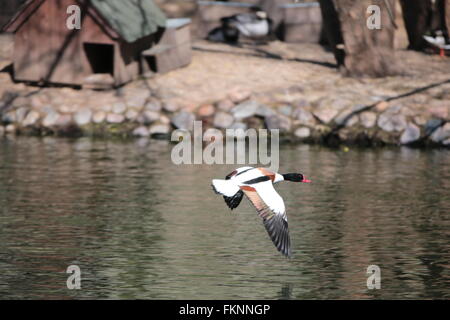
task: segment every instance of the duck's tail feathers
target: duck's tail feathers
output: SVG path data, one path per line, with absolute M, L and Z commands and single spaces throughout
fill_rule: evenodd
M 233 182 L 235 181 L 218 179 L 213 179 L 212 182 L 212 187 L 215 192 L 224 196 L 229 197 L 233 197 L 236 193 L 240 191 L 240 188 Z

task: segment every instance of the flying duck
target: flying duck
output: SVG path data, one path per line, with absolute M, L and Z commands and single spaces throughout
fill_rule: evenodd
M 225 180 L 217 179 L 212 179 L 212 187 L 215 192 L 223 196 L 228 207 L 232 210 L 238 206 L 245 194 L 256 209 L 259 216 L 263 219 L 263 223 L 272 241 L 278 250 L 287 257 L 291 257 L 291 249 L 287 218 L 284 202 L 280 195 L 275 190 L 273 184 L 283 181 L 288 181 L 308 183 L 312 181 L 305 178 L 305 176 L 299 173 L 278 174 L 264 168 L 242 167 L 235 170 L 226 176 Z

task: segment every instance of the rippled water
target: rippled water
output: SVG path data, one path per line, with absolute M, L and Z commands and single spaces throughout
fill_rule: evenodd
M 249 202 L 245 199 L 239 208 L 231 213 L 220 198 L 210 190 L 210 179 L 230 173 L 234 166 L 203 165 L 175 166 L 170 161 L 171 145 L 165 142 L 140 140 L 127 142 L 84 139 L 70 140 L 51 138 L 18 138 L 0 140 L 0 297 L 4 299 L 21 298 L 70 299 L 74 298 L 231 299 L 450 298 L 450 191 L 450 152 L 445 150 L 382 149 L 372 150 L 334 150 L 313 146 L 282 146 L 280 172 L 301 171 L 313 180 L 312 184 L 283 183 L 276 188 L 284 198 L 288 210 L 294 258 L 289 261 L 277 253 Z M 81 290 L 67 290 L 65 269 L 72 264 L 80 265 L 82 275 Z M 366 268 L 374 264 L 381 268 L 381 290 L 368 290 Z

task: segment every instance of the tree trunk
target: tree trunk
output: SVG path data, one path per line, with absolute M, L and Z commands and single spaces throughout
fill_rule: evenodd
M 346 75 L 358 77 L 366 76 L 373 77 L 380 77 L 397 74 L 400 72 L 397 62 L 394 55 L 394 23 L 389 14 L 395 15 L 395 4 L 393 0 L 320 0 L 325 30 L 329 41 L 332 46 L 338 65 L 343 67 L 342 69 Z M 369 16 L 367 10 L 370 5 L 379 5 L 381 22 L 380 29 L 369 29 L 367 23 Z M 389 2 L 389 7 L 385 5 Z
M 432 5 L 431 0 L 400 0 L 401 5 L 402 9 L 403 17 L 409 40 L 409 44 L 408 49 L 416 50 L 420 50 L 424 49 L 427 45 L 426 41 L 423 39 L 423 35 L 427 32 L 431 25 L 431 21 Z

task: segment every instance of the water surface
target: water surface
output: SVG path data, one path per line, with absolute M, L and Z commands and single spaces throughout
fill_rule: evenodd
M 170 161 L 171 144 L 161 141 L 136 140 L 127 142 L 106 140 L 47 138 L 9 138 L 0 140 L 0 298 L 57 299 L 361 299 L 450 298 L 450 191 L 450 152 L 446 150 L 416 150 L 407 148 L 345 151 L 312 146 L 281 146 L 280 172 L 302 172 L 313 180 L 312 184 L 283 183 L 277 187 L 287 206 L 294 258 L 289 261 L 276 252 L 251 204 L 245 199 L 236 211 L 230 212 L 221 198 L 211 191 L 210 179 L 224 176 L 235 168 L 228 165 L 199 165 L 177 166 Z M 67 290 L 65 269 L 72 264 L 80 266 L 82 274 L 81 290 Z M 368 290 L 366 269 L 370 264 L 381 267 L 381 290 Z

